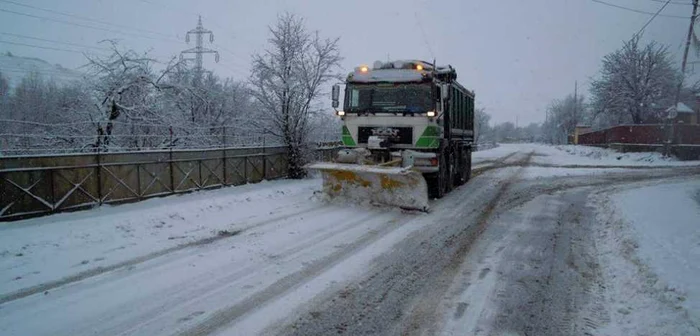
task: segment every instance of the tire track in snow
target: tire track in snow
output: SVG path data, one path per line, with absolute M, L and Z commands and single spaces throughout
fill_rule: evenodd
M 280 327 L 275 333 L 287 335 L 366 334 L 400 334 L 402 329 L 411 322 L 406 312 L 411 310 L 417 296 L 435 286 L 441 286 L 436 281 L 452 266 L 451 262 L 466 251 L 470 241 L 476 240 L 479 232 L 477 223 L 489 217 L 487 206 L 498 202 L 498 190 L 507 188 L 507 182 L 502 180 L 498 173 L 493 176 L 474 179 L 435 203 L 434 212 L 426 218 L 426 225 L 397 244 L 387 253 L 377 258 L 371 272 L 347 285 L 340 292 L 332 292 L 318 298 L 294 320 L 290 320 L 290 325 Z M 428 312 L 418 310 L 413 316 L 423 319 L 430 317 Z M 507 172 L 509 180 L 513 174 Z
M 317 212 L 324 209 L 329 210 L 330 208 L 320 205 L 315 206 L 290 213 L 280 215 L 231 231 L 231 234 L 227 233 L 219 234 L 182 244 L 134 258 L 123 261 L 109 266 L 99 267 L 83 271 L 79 273 L 53 281 L 26 288 L 0 296 L 0 305 L 40 293 L 49 291 L 70 284 L 110 272 L 139 264 L 182 250 L 199 246 L 207 245 L 223 239 L 231 238 L 247 230 L 258 227 L 271 224 L 310 213 Z
M 459 246 L 456 253 L 452 254 L 442 273 L 437 278 L 434 284 L 419 295 L 411 310 L 404 320 L 400 335 L 407 335 L 435 334 L 437 330 L 437 322 L 440 317 L 437 313 L 439 309 L 439 304 L 455 278 L 474 243 L 486 229 L 497 208 L 502 201 L 503 197 L 513 184 L 521 178 L 522 168 L 515 172 L 499 186 L 495 194 L 486 204 L 477 217 L 474 224 L 469 226 L 461 232 L 461 236 L 454 237 Z M 508 165 L 527 166 L 534 154 L 533 151 L 523 158 Z M 480 277 L 483 278 L 490 270 L 486 269 L 481 272 Z M 506 162 L 508 156 L 501 161 Z
M 256 308 L 319 275 L 344 259 L 373 243 L 397 228 L 407 219 L 414 216 L 409 214 L 402 214 L 397 217 L 391 219 L 383 224 L 388 224 L 381 229 L 368 232 L 354 242 L 317 261 L 312 263 L 303 269 L 287 276 L 277 281 L 262 291 L 248 298 L 237 304 L 217 312 L 193 327 L 176 335 L 180 336 L 201 335 L 210 334 L 229 325 L 239 318 Z
M 288 263 L 302 258 L 306 252 L 317 248 L 319 244 L 333 237 L 355 229 L 357 225 L 371 220 L 376 214 L 372 213 L 359 218 L 352 216 L 349 220 L 335 223 L 326 230 L 315 231 L 292 245 L 280 250 L 272 257 L 277 261 L 264 266 L 253 265 L 228 273 L 220 273 L 213 275 L 206 273 L 179 284 L 176 288 L 169 288 L 167 292 L 176 293 L 172 295 L 165 293 L 152 293 L 153 300 L 157 302 L 155 306 L 139 316 L 141 322 L 131 323 L 131 328 L 124 330 L 119 326 L 102 331 L 106 334 L 112 334 L 129 335 L 145 328 L 151 323 L 161 318 L 171 317 L 184 307 L 196 307 L 198 303 L 210 301 L 230 291 L 239 284 L 258 282 L 254 278 L 271 270 L 278 269 L 280 264 Z M 264 289 L 257 293 L 254 293 L 235 305 L 241 305 L 251 298 L 258 296 L 269 289 Z M 245 308 L 244 313 L 248 313 L 258 306 Z M 159 296 L 167 296 L 167 301 L 158 301 Z M 202 308 L 196 311 L 204 311 L 209 308 Z M 161 307 L 170 307 L 165 310 Z M 390 222 L 396 219 L 389 219 Z

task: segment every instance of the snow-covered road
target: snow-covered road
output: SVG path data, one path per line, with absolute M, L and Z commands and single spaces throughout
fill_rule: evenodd
M 584 335 L 617 335 L 619 331 L 639 332 L 624 326 L 625 321 L 645 320 L 649 308 L 621 309 L 619 295 L 628 293 L 658 301 L 643 287 L 633 294 L 622 290 L 645 279 L 632 274 L 638 260 L 611 258 L 623 245 L 611 237 L 610 217 L 618 224 L 625 221 L 605 199 L 635 187 L 700 180 L 698 163 L 667 161 L 657 156 L 623 157 L 535 145 L 507 145 L 474 154 L 475 173 L 471 181 L 442 199 L 432 201 L 430 214 L 322 202 L 318 194 L 320 180 L 276 181 L 41 218 L 0 225 L 0 335 L 244 335 L 267 334 L 325 335 L 336 334 Z M 657 335 L 699 335 L 699 314 L 682 313 L 697 307 L 689 303 L 656 316 Z M 668 304 L 659 300 L 657 312 Z M 689 259 L 697 248 L 682 256 Z M 623 278 L 615 269 L 627 270 Z M 666 166 L 647 170 L 648 165 Z

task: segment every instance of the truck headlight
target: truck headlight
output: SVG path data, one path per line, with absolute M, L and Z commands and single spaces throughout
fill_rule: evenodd
M 336 113 L 337 115 L 343 117 L 341 116 L 345 116 L 345 112 L 343 111 L 337 111 Z
M 436 112 L 434 111 L 429 111 L 426 113 L 427 117 L 434 117 L 436 116 Z

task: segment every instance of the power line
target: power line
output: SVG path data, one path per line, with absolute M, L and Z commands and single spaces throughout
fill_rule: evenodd
M 637 13 L 651 15 L 657 15 L 654 13 L 639 10 L 610 3 L 599 0 L 590 0 L 593 1 L 593 2 L 613 7 L 620 9 L 631 11 Z M 660 14 L 656 16 L 663 17 L 682 19 L 688 19 L 691 17 L 672 15 L 662 15 Z
M 177 43 L 179 44 L 183 42 L 176 40 L 172 39 L 156 38 L 154 37 L 135 34 L 114 30 L 77 23 L 53 18 L 40 16 L 19 12 L 14 11 L 0 8 L 0 12 L 12 14 L 43 20 L 51 21 L 63 24 L 75 26 L 85 28 L 97 30 L 119 34 L 154 40 L 164 41 L 172 43 Z
M 68 13 L 58 11 L 15 2 L 16 1 L 4 0 L 0 0 L 0 2 L 37 10 L 51 13 L 79 19 L 90 22 L 122 28 L 140 32 L 152 34 L 159 35 L 166 38 L 173 38 L 173 36 L 154 31 L 147 30 L 125 25 L 124 25 L 97 20 L 90 18 Z
M 9 68 L 0 68 L 0 73 L 20 73 L 27 74 L 36 73 L 44 75 L 51 76 L 61 77 L 65 79 L 73 79 L 78 80 L 81 78 L 77 75 L 75 76 L 56 71 L 58 72 L 38 70 L 19 69 Z
M 73 53 L 84 54 L 84 52 L 75 50 L 66 49 L 50 47 L 33 45 L 31 44 L 27 44 L 23 43 L 6 41 L 0 40 L 0 44 L 8 44 L 22 46 L 30 47 L 49 50 L 60 51 L 69 52 Z
M 417 12 L 413 13 L 415 14 L 416 22 L 422 34 L 422 36 L 427 47 L 433 59 L 435 59 L 435 56 L 426 34 L 420 22 L 420 19 Z M 433 66 L 437 67 L 437 64 Z
M 663 11 L 666 7 L 671 1 L 672 0 L 667 0 L 663 6 L 647 21 L 637 33 L 633 35 L 633 39 L 634 38 L 640 35 L 649 24 L 659 15 L 661 11 Z
M 693 5 L 692 3 L 684 2 L 671 1 L 670 4 L 679 5 L 687 5 L 691 6 Z M 648 0 L 651 1 L 661 3 L 667 2 L 663 0 Z
M 161 8 L 165 8 L 169 10 L 174 13 L 182 14 L 190 16 L 193 13 L 186 11 L 179 9 L 173 7 L 165 4 L 160 4 L 150 1 L 144 0 L 140 0 L 140 2 L 153 6 Z M 226 52 L 235 60 L 242 61 L 240 62 L 245 62 L 245 60 L 233 52 L 229 49 L 222 46 L 216 43 L 212 43 L 212 47 L 213 46 Z M 203 18 L 217 26 L 223 30 L 225 35 L 227 30 L 227 29 L 222 26 L 212 19 L 203 15 L 199 15 Z M 231 35 L 230 35 L 234 39 L 239 39 Z
M 183 14 L 188 16 L 193 14 L 191 11 L 180 8 L 175 8 L 169 0 L 167 5 L 164 3 L 156 3 L 152 1 L 146 0 L 140 0 L 140 2 L 154 6 L 160 8 L 165 8 L 169 10 L 174 13 L 178 13 Z M 226 33 L 227 29 L 221 25 L 217 23 L 214 19 L 210 17 L 205 15 L 200 15 L 209 22 L 220 28 Z M 247 43 L 253 43 L 247 39 L 244 34 L 238 37 L 232 35 L 228 35 L 233 39 L 239 39 L 246 40 Z
M 99 47 L 80 44 L 73 43 L 54 40 L 35 37 L 24 35 L 11 33 L 1 32 L 0 33 L 2 35 L 10 36 L 14 37 L 42 41 L 47 42 L 67 45 L 79 47 L 86 48 L 94 49 L 104 51 L 109 51 L 109 49 Z

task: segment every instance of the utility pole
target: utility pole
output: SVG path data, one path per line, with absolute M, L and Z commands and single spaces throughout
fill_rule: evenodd
M 575 125 L 573 126 L 576 127 L 579 121 L 578 120 L 577 113 L 578 113 L 577 109 L 578 105 L 577 92 L 577 81 L 575 81 L 574 101 L 574 113 L 573 113 Z
M 195 84 L 199 85 L 203 77 L 203 55 L 209 53 L 215 54 L 215 61 L 219 63 L 219 55 L 218 51 L 206 48 L 204 48 L 204 35 L 209 35 L 209 41 L 213 43 L 214 39 L 213 32 L 204 28 L 202 22 L 201 16 L 199 16 L 198 23 L 196 28 L 187 32 L 186 37 L 186 42 L 190 42 L 190 34 L 196 35 L 196 44 L 195 48 L 191 48 L 183 51 L 180 54 L 180 59 L 183 60 L 185 54 L 195 54 Z
M 682 88 L 685 75 L 688 54 L 694 29 L 694 24 L 697 17 L 698 0 L 693 0 L 693 7 L 692 14 L 690 18 L 690 23 L 685 46 L 681 70 L 681 78 L 678 84 L 675 95 L 674 104 L 669 112 L 667 119 L 669 124 L 668 131 L 668 136 L 665 147 L 665 155 L 670 155 L 670 147 L 674 139 L 674 120 L 677 115 L 677 109 L 680 99 L 680 95 Z

